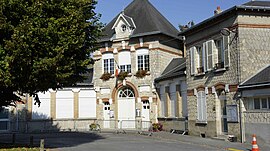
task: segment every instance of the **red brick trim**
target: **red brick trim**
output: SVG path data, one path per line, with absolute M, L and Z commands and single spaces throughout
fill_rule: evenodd
M 149 100 L 149 97 L 147 96 L 142 96 L 141 99 L 141 101 L 145 101 Z
M 205 87 L 202 85 L 201 85 L 196 88 L 198 92 L 199 91 L 205 91 Z
M 103 98 L 102 101 L 103 103 L 108 102 L 109 102 L 109 98 Z
M 225 83 L 221 82 L 218 83 L 214 85 L 214 86 L 216 90 L 224 90 L 225 88 Z
M 113 52 L 114 48 L 108 48 L 108 51 L 106 51 L 106 48 L 101 48 L 99 49 L 101 53 L 102 54 L 108 52 Z
M 236 26 L 243 28 L 270 28 L 270 25 L 268 24 L 237 24 Z
M 145 48 L 149 48 L 149 44 L 143 44 L 143 46 L 140 46 L 140 44 L 137 44 L 134 46 L 135 50 Z
M 194 96 L 194 90 L 193 89 L 191 90 L 187 90 L 187 96 Z
M 123 86 L 124 88 L 123 83 L 120 83 L 116 86 L 115 87 L 112 92 L 111 99 L 112 97 L 112 102 L 115 103 L 115 100 L 116 102 L 118 95 L 117 97 L 119 89 L 121 89 Z M 137 89 L 135 85 L 132 83 L 128 81 L 126 81 L 126 86 L 127 86 L 131 87 L 134 91 L 135 98 L 137 98 L 138 98 L 139 94 Z M 137 103 L 137 99 L 135 100 Z

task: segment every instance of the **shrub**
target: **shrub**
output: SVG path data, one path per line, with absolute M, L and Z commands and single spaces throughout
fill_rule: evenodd
M 119 80 L 123 80 L 128 76 L 128 72 L 121 72 L 118 74 L 118 78 Z
M 148 71 L 146 70 L 139 70 L 137 71 L 135 76 L 138 78 L 142 78 L 146 76 Z
M 112 74 L 110 73 L 103 73 L 101 77 L 99 78 L 102 79 L 104 81 L 106 81 L 110 79 Z
M 162 131 L 163 129 L 163 125 L 160 123 L 154 123 L 152 124 L 153 130 L 154 131 Z

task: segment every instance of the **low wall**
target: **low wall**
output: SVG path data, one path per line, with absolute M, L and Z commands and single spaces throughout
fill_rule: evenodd
M 184 118 L 158 118 L 158 122 L 162 124 L 163 125 L 163 129 L 164 131 L 179 130 L 184 131 L 188 130 L 188 121 Z

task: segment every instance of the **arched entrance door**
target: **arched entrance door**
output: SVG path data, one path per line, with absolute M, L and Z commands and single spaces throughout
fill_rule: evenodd
M 128 129 L 134 129 L 135 127 L 135 97 L 133 89 L 132 89 L 129 87 L 123 87 L 123 88 L 119 90 L 118 95 L 118 120 L 120 121 L 119 124 L 119 128 Z

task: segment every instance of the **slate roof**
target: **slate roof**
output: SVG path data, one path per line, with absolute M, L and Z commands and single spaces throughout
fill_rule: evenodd
M 93 86 L 93 75 L 94 69 L 92 68 L 90 68 L 87 73 L 83 74 L 83 75 L 86 79 L 85 80 L 81 82 L 76 84 L 76 86 Z
M 270 63 L 268 66 L 264 68 L 254 75 L 242 83 L 240 84 L 239 88 L 255 87 L 260 86 L 264 86 L 269 85 L 270 87 Z
M 242 5 L 247 6 L 257 6 L 266 7 L 270 7 L 270 1 L 252 1 L 248 2 Z
M 154 80 L 156 81 L 154 82 L 158 82 L 163 81 L 168 79 L 173 78 L 184 76 L 185 76 L 186 64 L 186 59 L 184 58 L 174 58 L 165 69 L 161 75 L 162 76 L 160 76 Z
M 179 31 L 159 12 L 148 0 L 135 0 L 127 6 L 121 13 L 123 13 L 127 16 L 131 17 L 133 20 L 136 26 L 136 28 L 130 37 L 135 37 L 162 33 L 163 34 L 173 37 L 177 38 L 177 35 Z M 101 41 L 109 41 L 111 37 L 113 37 L 115 31 L 112 28 L 120 13 L 110 22 L 107 25 L 104 29 L 103 35 L 104 35 L 101 39 Z
M 222 19 L 227 15 L 231 13 L 233 11 L 237 11 L 242 10 L 247 11 L 247 10 L 251 11 L 255 10 L 259 13 L 265 13 L 265 11 L 270 11 L 270 1 L 251 1 L 246 3 L 245 3 L 241 5 L 235 6 L 221 12 L 220 14 L 214 15 L 211 17 L 197 24 L 196 24 L 190 28 L 179 33 L 179 35 L 184 35 L 189 32 L 194 30 L 195 29 L 202 27 L 206 25 L 209 25 L 209 23 L 213 24 L 213 21 L 221 18 Z M 264 11 L 259 11 L 259 10 L 263 10 Z

